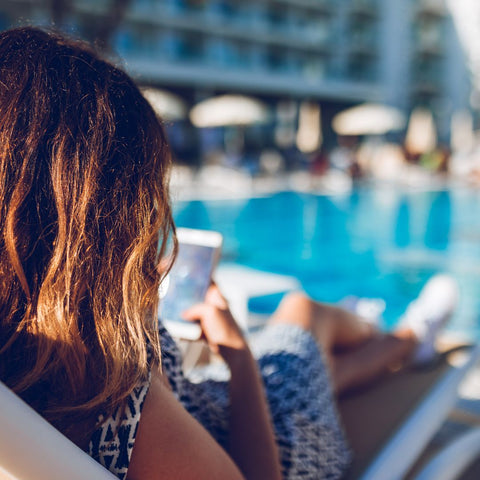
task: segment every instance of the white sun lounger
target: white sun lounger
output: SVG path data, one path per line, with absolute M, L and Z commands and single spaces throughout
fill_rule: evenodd
M 415 480 L 454 480 L 459 478 L 480 455 L 480 427 L 476 427 L 462 434 L 451 442 L 428 463 L 415 478 Z
M 355 409 L 363 402 L 363 415 L 372 415 L 370 421 L 375 422 L 375 413 L 379 412 L 378 408 L 386 409 L 389 425 L 385 425 L 381 446 L 356 463 L 346 478 L 354 480 L 400 480 L 408 472 L 451 411 L 457 405 L 459 386 L 466 374 L 480 357 L 480 346 L 465 349 L 454 365 L 444 366 L 437 372 L 425 374 L 412 372 L 403 374 L 399 381 L 395 378 L 388 384 L 340 402 L 340 411 L 344 407 L 347 419 L 356 422 L 355 415 L 362 415 Z M 229 301 L 233 312 L 243 329 L 247 331 L 249 326 L 248 302 L 250 298 L 301 289 L 299 282 L 292 277 L 269 273 L 233 264 L 221 265 L 216 274 L 216 280 Z M 407 389 L 416 382 L 416 391 L 421 398 L 407 400 L 412 411 L 403 412 L 398 407 L 395 412 L 397 424 L 388 417 L 388 405 L 380 405 L 374 402 L 374 397 L 390 389 L 399 388 Z M 359 435 L 366 435 L 373 430 L 360 422 L 359 424 L 364 430 Z M 365 407 L 374 406 L 369 412 Z M 350 425 L 345 425 L 348 434 Z M 362 447 L 362 454 L 368 450 Z M 397 397 L 397 401 L 403 401 Z
M 117 478 L 90 457 L 53 427 L 2 383 L 0 381 L 0 480 L 112 480 Z
M 0 385 L 0 480 L 106 480 L 116 478 L 61 434 L 2 384 Z M 430 386 L 408 411 L 406 415 L 398 416 L 399 422 L 398 426 L 390 430 L 377 451 L 361 464 L 353 465 L 353 470 L 347 474 L 347 479 L 380 480 L 398 480 L 403 478 L 455 405 L 458 394 L 458 388 L 461 381 L 480 356 L 480 347 L 467 349 L 463 359 L 452 365 L 445 365 L 440 374 L 432 377 Z M 340 402 L 340 409 L 346 422 L 347 436 L 349 432 L 348 418 L 363 422 L 359 445 L 366 440 L 372 430 L 368 414 L 373 422 L 380 420 L 380 411 L 373 403 L 376 393 L 392 394 L 392 385 L 407 391 L 411 384 L 407 374 L 393 379 L 384 385 Z M 273 278 L 280 280 L 277 276 L 271 277 L 261 271 L 256 278 L 256 272 L 249 269 L 243 279 L 244 290 L 240 298 L 243 303 L 260 291 L 273 294 L 278 290 L 266 280 Z M 284 282 L 276 282 L 282 291 L 298 287 L 288 279 Z M 422 372 L 413 374 L 417 382 Z M 393 397 L 396 404 L 400 403 L 400 397 Z M 228 275 L 223 275 L 223 283 L 227 283 Z M 253 285 L 260 285 L 262 289 L 254 290 Z M 387 404 L 387 412 L 394 409 Z M 425 476 L 422 480 L 435 480 Z
M 0 382 L 0 480 L 106 480 L 116 478 L 55 429 Z M 351 478 L 369 480 L 402 479 L 421 453 L 425 446 L 443 421 L 455 402 L 458 384 L 466 371 L 478 355 L 477 348 L 462 366 L 451 367 L 401 426 L 393 435 L 360 476 L 347 476 Z M 457 465 L 461 470 L 474 454 L 465 455 L 461 458 L 457 457 Z M 428 469 L 419 480 L 438 480 L 439 477 L 428 475 Z M 429 471 L 438 471 L 439 460 Z M 468 438 L 468 444 L 472 447 L 472 438 Z M 448 480 L 456 477 L 448 475 Z M 477 430 L 474 439 L 478 438 Z M 465 439 L 460 445 L 465 445 Z M 367 430 L 364 435 L 369 435 Z
M 340 409 L 346 423 L 347 436 L 350 431 L 357 431 L 353 435 L 357 439 L 349 438 L 362 454 L 366 454 L 364 459 L 354 459 L 353 470 L 346 478 L 358 480 L 400 480 L 404 478 L 457 403 L 459 388 L 461 382 L 480 357 L 480 346 L 465 348 L 457 362 L 450 366 L 445 362 L 435 370 L 423 372 L 419 371 L 403 372 L 397 378 L 393 377 L 365 392 L 340 401 Z M 381 445 L 374 451 L 363 446 L 376 435 L 382 440 Z M 402 411 L 402 401 L 407 407 L 407 411 Z M 384 422 L 379 429 L 375 422 Z

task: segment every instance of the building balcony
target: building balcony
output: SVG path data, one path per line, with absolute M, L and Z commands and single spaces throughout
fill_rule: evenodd
M 318 13 L 324 11 L 327 5 L 332 5 L 332 0 L 300 0 L 301 8 L 290 9 L 288 16 L 279 9 L 270 11 L 265 7 L 283 3 L 295 5 L 297 0 L 275 0 L 255 2 L 232 2 L 213 0 L 199 3 L 197 9 L 191 8 L 194 3 L 183 0 L 134 0 L 127 14 L 124 24 L 132 24 L 146 29 L 177 30 L 186 35 L 193 34 L 221 36 L 226 40 L 266 44 L 266 46 L 292 49 L 301 52 L 328 55 L 332 48 L 332 29 L 328 19 Z M 73 0 L 73 13 L 78 24 L 88 25 L 90 18 L 100 18 L 109 13 L 110 0 Z M 5 11 L 11 3 L 13 14 L 28 15 L 29 19 L 37 20 L 37 15 L 31 12 L 42 11 L 46 14 L 44 24 L 49 22 L 48 9 L 45 5 L 39 5 L 38 0 L 4 0 Z
M 415 53 L 417 56 L 428 57 L 441 57 L 445 55 L 445 48 L 441 43 L 425 41 L 416 41 L 415 44 Z
M 445 4 L 445 0 L 421 0 L 417 2 L 415 14 L 419 17 L 436 18 L 441 19 L 447 16 L 448 12 Z
M 374 65 L 369 62 L 362 61 L 356 58 L 355 60 L 350 62 L 348 66 L 347 73 L 347 78 L 352 82 L 376 84 L 378 80 L 378 74 L 377 70 Z
M 83 7 L 84 9 L 88 9 L 90 8 L 96 12 L 100 9 L 104 11 L 108 10 L 111 4 L 111 1 L 107 0 L 73 0 L 74 7 Z M 140 0 L 141 4 L 142 0 Z
M 366 29 L 361 25 L 356 24 L 349 29 L 349 34 L 347 38 L 348 51 L 352 54 L 356 54 L 366 56 L 374 56 L 378 54 L 379 37 L 375 29 L 371 28 Z
M 379 54 L 376 46 L 368 43 L 362 44 L 361 42 L 356 44 L 352 44 L 349 49 L 349 53 L 350 57 L 359 59 L 364 58 L 372 61 L 377 58 Z
M 379 9 L 378 0 L 351 0 L 349 3 L 349 11 L 351 15 L 363 20 L 370 21 L 377 19 L 379 16 Z
M 131 8 L 136 11 L 166 13 L 175 13 L 181 15 L 187 15 L 193 13 L 197 13 L 216 18 L 220 18 L 231 21 L 234 17 L 238 19 L 245 18 L 248 20 L 256 18 L 268 23 L 268 17 L 270 14 L 282 16 L 287 12 L 291 13 L 292 11 L 305 12 L 310 14 L 327 16 L 333 12 L 336 7 L 335 0 L 248 0 L 241 2 L 237 0 L 209 0 L 205 1 L 187 0 L 135 0 L 132 4 Z
M 413 32 L 413 37 L 414 47 L 417 52 L 423 55 L 439 56 L 445 54 L 445 40 L 447 37 L 445 33 L 444 22 L 430 19 L 426 20 L 416 21 Z
M 429 69 L 418 69 L 413 72 L 411 86 L 412 94 L 418 96 L 437 96 L 444 90 L 443 71 L 439 68 L 431 68 Z
M 311 98 L 339 100 L 352 102 L 381 101 L 384 93 L 381 85 L 368 79 L 354 79 L 345 76 L 341 78 L 329 78 L 325 71 L 326 67 L 321 64 L 315 64 L 314 59 L 308 64 L 308 60 L 302 64 L 300 72 L 293 72 L 263 69 L 255 71 L 239 68 L 230 68 L 214 66 L 200 62 L 169 62 L 164 59 L 141 57 L 133 53 L 125 56 L 127 70 L 142 82 L 167 87 L 206 88 L 210 90 L 232 90 L 259 94 L 274 95 L 280 95 L 307 96 Z
M 124 58 L 138 57 L 147 61 L 197 65 L 243 72 L 253 71 L 262 72 L 273 72 L 280 74 L 302 75 L 303 71 L 308 76 L 313 76 L 312 71 L 316 72 L 318 78 L 323 77 L 328 70 L 330 56 L 321 56 L 307 52 L 299 52 L 293 49 L 275 46 L 270 46 L 248 42 L 239 42 L 213 35 L 206 35 L 195 33 L 184 34 L 171 29 L 146 31 L 131 27 L 122 30 L 116 37 L 114 45 L 119 54 Z
M 330 36 L 330 31 L 328 23 L 306 18 L 304 22 L 300 17 L 294 17 L 290 24 L 282 24 L 267 30 L 262 27 L 262 22 L 250 18 L 249 23 L 244 21 L 238 21 L 238 17 L 233 17 L 228 21 L 222 21 L 220 17 L 202 12 L 177 14 L 170 12 L 159 13 L 145 9 L 135 8 L 127 13 L 126 24 L 136 25 L 140 28 L 149 28 L 166 29 L 179 31 L 182 35 L 193 34 L 221 37 L 228 41 L 259 43 L 268 46 L 286 48 L 307 52 L 327 55 L 331 49 Z M 85 16 L 101 16 L 106 12 L 101 8 L 95 7 L 93 3 L 87 6 L 82 3 L 77 6 L 77 14 Z
M 328 15 L 332 14 L 336 9 L 338 4 L 338 0 L 271 0 L 272 4 L 277 5 L 280 7 L 286 7 L 290 6 L 296 9 L 300 10 L 300 9 L 323 14 Z

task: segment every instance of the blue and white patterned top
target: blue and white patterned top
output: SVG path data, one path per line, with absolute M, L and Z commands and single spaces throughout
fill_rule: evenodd
M 266 328 L 251 341 L 251 348 L 258 362 L 271 412 L 281 457 L 284 478 L 290 480 L 339 479 L 346 470 L 351 456 L 340 426 L 328 374 L 322 355 L 310 334 L 295 326 L 278 324 Z M 219 365 L 196 370 L 191 377 L 186 378 L 182 371 L 180 351 L 170 335 L 161 327 L 162 366 L 176 396 L 190 414 L 198 420 L 225 449 L 227 444 L 229 421 L 228 370 Z M 92 437 L 89 448 L 89 454 L 121 479 L 125 479 L 144 400 L 151 382 L 147 380 L 134 390 L 128 400 L 128 407 L 123 415 L 118 412 L 103 421 Z

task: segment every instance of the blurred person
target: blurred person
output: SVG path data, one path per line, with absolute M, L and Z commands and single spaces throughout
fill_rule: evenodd
M 398 145 L 394 143 L 388 143 L 377 139 L 363 142 L 358 151 L 358 160 L 363 172 L 369 176 L 379 180 L 396 181 L 404 177 L 406 170 L 406 161 L 402 148 Z
M 349 172 L 353 164 L 357 163 L 356 154 L 358 140 L 356 136 L 339 135 L 337 141 L 338 145 L 330 152 L 330 163 L 332 167 L 345 172 Z
M 34 28 L 22 28 L 0 33 L 0 209 L 2 228 L 0 243 L 0 378 L 65 435 L 121 479 L 297 479 L 340 478 L 351 457 L 336 412 L 334 396 L 378 378 L 393 365 L 409 361 L 423 362 L 432 357 L 435 336 L 453 311 L 457 288 L 449 277 L 436 277 L 424 290 L 393 334 L 381 334 L 375 327 L 341 308 L 316 303 L 298 292 L 286 297 L 254 344 L 248 345 L 216 285 L 212 285 L 204 302 L 184 312 L 187 319 L 199 320 L 209 348 L 222 356 L 230 371 L 230 379 L 204 378 L 195 384 L 184 377 L 178 348 L 157 319 L 158 286 L 169 267 L 159 274 L 157 265 L 164 265 L 167 239 L 175 236 L 168 190 L 170 156 L 162 125 L 129 76 L 101 59 L 85 44 Z
M 320 176 L 326 174 L 329 168 L 330 164 L 329 156 L 327 150 L 322 146 L 315 152 L 311 155 L 310 166 L 310 171 L 313 175 Z

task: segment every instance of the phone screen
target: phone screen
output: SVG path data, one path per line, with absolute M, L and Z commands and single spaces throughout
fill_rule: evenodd
M 203 302 L 210 283 L 213 265 L 214 265 L 218 249 L 214 247 L 202 245 L 183 243 L 179 243 L 178 255 L 175 262 L 164 283 L 161 288 L 161 296 L 159 308 L 159 314 L 162 321 L 176 321 L 186 323 L 191 323 L 181 319 L 181 313 L 192 306 L 197 303 Z

